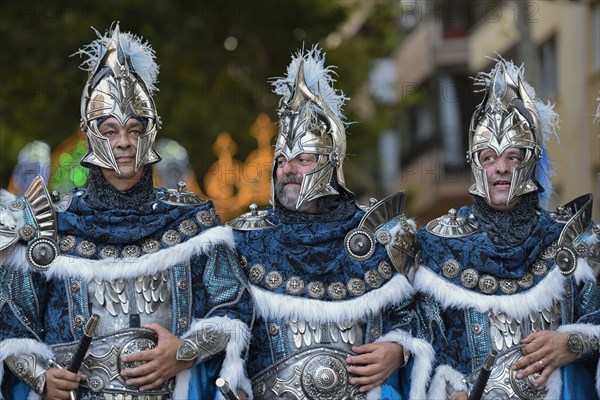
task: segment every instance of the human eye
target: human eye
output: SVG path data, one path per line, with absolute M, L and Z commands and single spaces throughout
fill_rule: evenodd
M 116 134 L 115 130 L 111 129 L 107 129 L 109 130 L 102 131 L 101 134 L 106 137 L 110 137 L 115 135 Z

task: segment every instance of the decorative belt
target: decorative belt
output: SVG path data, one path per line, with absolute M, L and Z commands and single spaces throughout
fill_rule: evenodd
M 521 350 L 525 345 L 518 345 L 498 357 L 492 369 L 489 379 L 482 396 L 482 400 L 542 400 L 546 396 L 547 388 L 543 386 L 539 387 L 534 386 L 533 382 L 540 376 L 540 372 L 536 372 L 523 379 L 517 379 L 516 376 L 520 371 L 513 371 L 511 368 L 514 362 L 523 357 Z
M 274 365 L 257 375 L 252 382 L 255 399 L 259 400 L 270 399 L 311 400 L 362 400 L 366 398 L 365 394 L 359 393 L 358 386 L 354 386 L 349 383 L 351 376 L 346 370 L 345 356 L 354 353 L 330 347 L 321 346 L 297 353 L 279 363 Z
M 92 394 L 91 399 L 98 398 L 108 400 L 162 400 L 169 399 L 172 394 L 175 382 L 174 378 L 169 380 L 159 388 L 142 393 L 139 392 L 137 387 L 125 385 L 125 380 L 121 375 L 121 371 L 134 368 L 144 364 L 146 362 L 123 362 L 122 356 L 157 347 L 157 334 L 151 330 L 140 328 L 133 328 L 125 331 L 121 331 L 111 335 L 96 338 L 92 342 L 80 370 L 89 377 L 86 382 L 82 382 L 81 387 L 89 390 Z M 77 342 L 53 346 L 57 361 L 68 366 L 77 346 Z

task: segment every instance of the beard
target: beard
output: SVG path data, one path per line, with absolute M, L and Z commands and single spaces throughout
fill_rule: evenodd
M 289 210 L 302 212 L 308 210 L 313 202 L 305 202 L 296 208 L 297 203 L 301 189 L 302 179 L 295 177 L 283 177 L 275 181 L 275 194 L 277 199 L 282 206 Z M 286 185 L 289 183 L 294 183 L 298 185 Z

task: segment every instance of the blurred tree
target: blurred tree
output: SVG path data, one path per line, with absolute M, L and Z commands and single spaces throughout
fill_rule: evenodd
M 156 104 L 164 126 L 159 136 L 178 140 L 187 150 L 200 183 L 215 157 L 211 150 L 219 132 L 228 131 L 238 145 L 237 157 L 242 160 L 257 146 L 249 128 L 260 113 L 267 112 L 275 122 L 278 100 L 271 92 L 269 78 L 283 74 L 293 51 L 320 42 L 327 52 L 327 63 L 338 65 L 339 87 L 352 99 L 346 109 L 348 121 L 361 121 L 349 127 L 348 153 L 353 155 L 350 170 L 361 171 L 355 183 L 374 173 L 375 167 L 369 164 L 376 150 L 376 137 L 387 118 L 376 113 L 365 116 L 360 111 L 371 99 L 363 95 L 372 59 L 389 55 L 401 40 L 394 27 L 399 11 L 394 1 L 315 1 L 311 0 L 205 1 L 148 1 L 134 0 L 82 1 L 70 0 L 58 2 L 5 0 L 0 6 L 0 186 L 6 187 L 20 148 L 36 139 L 44 140 L 54 148 L 70 135 L 79 131 L 79 101 L 87 75 L 77 68 L 80 59 L 68 56 L 95 38 L 91 25 L 104 34 L 113 21 L 120 21 L 121 29 L 143 36 L 152 44 L 161 67 Z

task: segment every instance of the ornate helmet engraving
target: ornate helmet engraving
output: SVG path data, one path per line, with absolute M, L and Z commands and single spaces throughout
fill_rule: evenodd
M 282 96 L 278 112 L 280 119 L 274 154 L 271 202 L 275 206 L 274 177 L 277 166 L 276 161 L 281 155 L 289 161 L 301 153 L 317 154 L 317 164 L 312 171 L 304 176 L 296 206 L 298 208 L 305 203 L 323 196 L 340 194 L 340 192 L 351 193 L 345 186 L 343 169 L 346 147 L 345 124 L 341 121 L 345 118 L 340 110 L 347 98 L 331 86 L 334 81 L 332 67 L 324 67 L 325 59 L 319 48 L 315 47 L 309 51 L 298 53 L 292 57 L 292 61 L 287 70 L 287 76 L 274 80 L 274 92 Z
M 558 116 L 553 110 L 553 105 L 543 103 L 535 97 L 535 91 L 523 78 L 523 68 L 516 67 L 511 61 L 499 60 L 490 73 L 479 73 L 475 79 L 475 86 L 483 86 L 484 98 L 473 114 L 470 125 L 468 158 L 476 183 L 470 187 L 469 193 L 485 198 L 487 202 L 491 202 L 486 172 L 479 160 L 479 153 L 485 149 L 491 148 L 499 155 L 509 147 L 520 148 L 524 152 L 522 164 L 513 173 L 507 203 L 511 203 L 517 196 L 536 191 L 545 192 L 548 197 L 551 190 L 550 177 L 552 170 L 546 152 L 546 144 L 550 135 L 555 135 L 558 127 Z
M 97 32 L 99 38 L 74 54 L 84 55 L 89 58 L 82 63 L 81 68 L 90 72 L 87 82 L 82 93 L 81 106 L 81 126 L 88 139 L 89 151 L 82 161 L 84 165 L 91 164 L 110 169 L 120 173 L 108 140 L 100 134 L 98 126 L 106 117 L 114 117 L 124 126 L 129 118 L 133 117 L 145 120 L 145 132 L 138 140 L 135 167 L 136 171 L 144 165 L 159 162 L 160 157 L 153 148 L 157 132 L 160 128 L 160 120 L 151 94 L 157 89 L 154 85 L 158 72 L 154 52 L 147 42 L 143 43 L 141 39 L 129 33 L 120 33 L 118 23 L 110 35 L 102 36 Z

